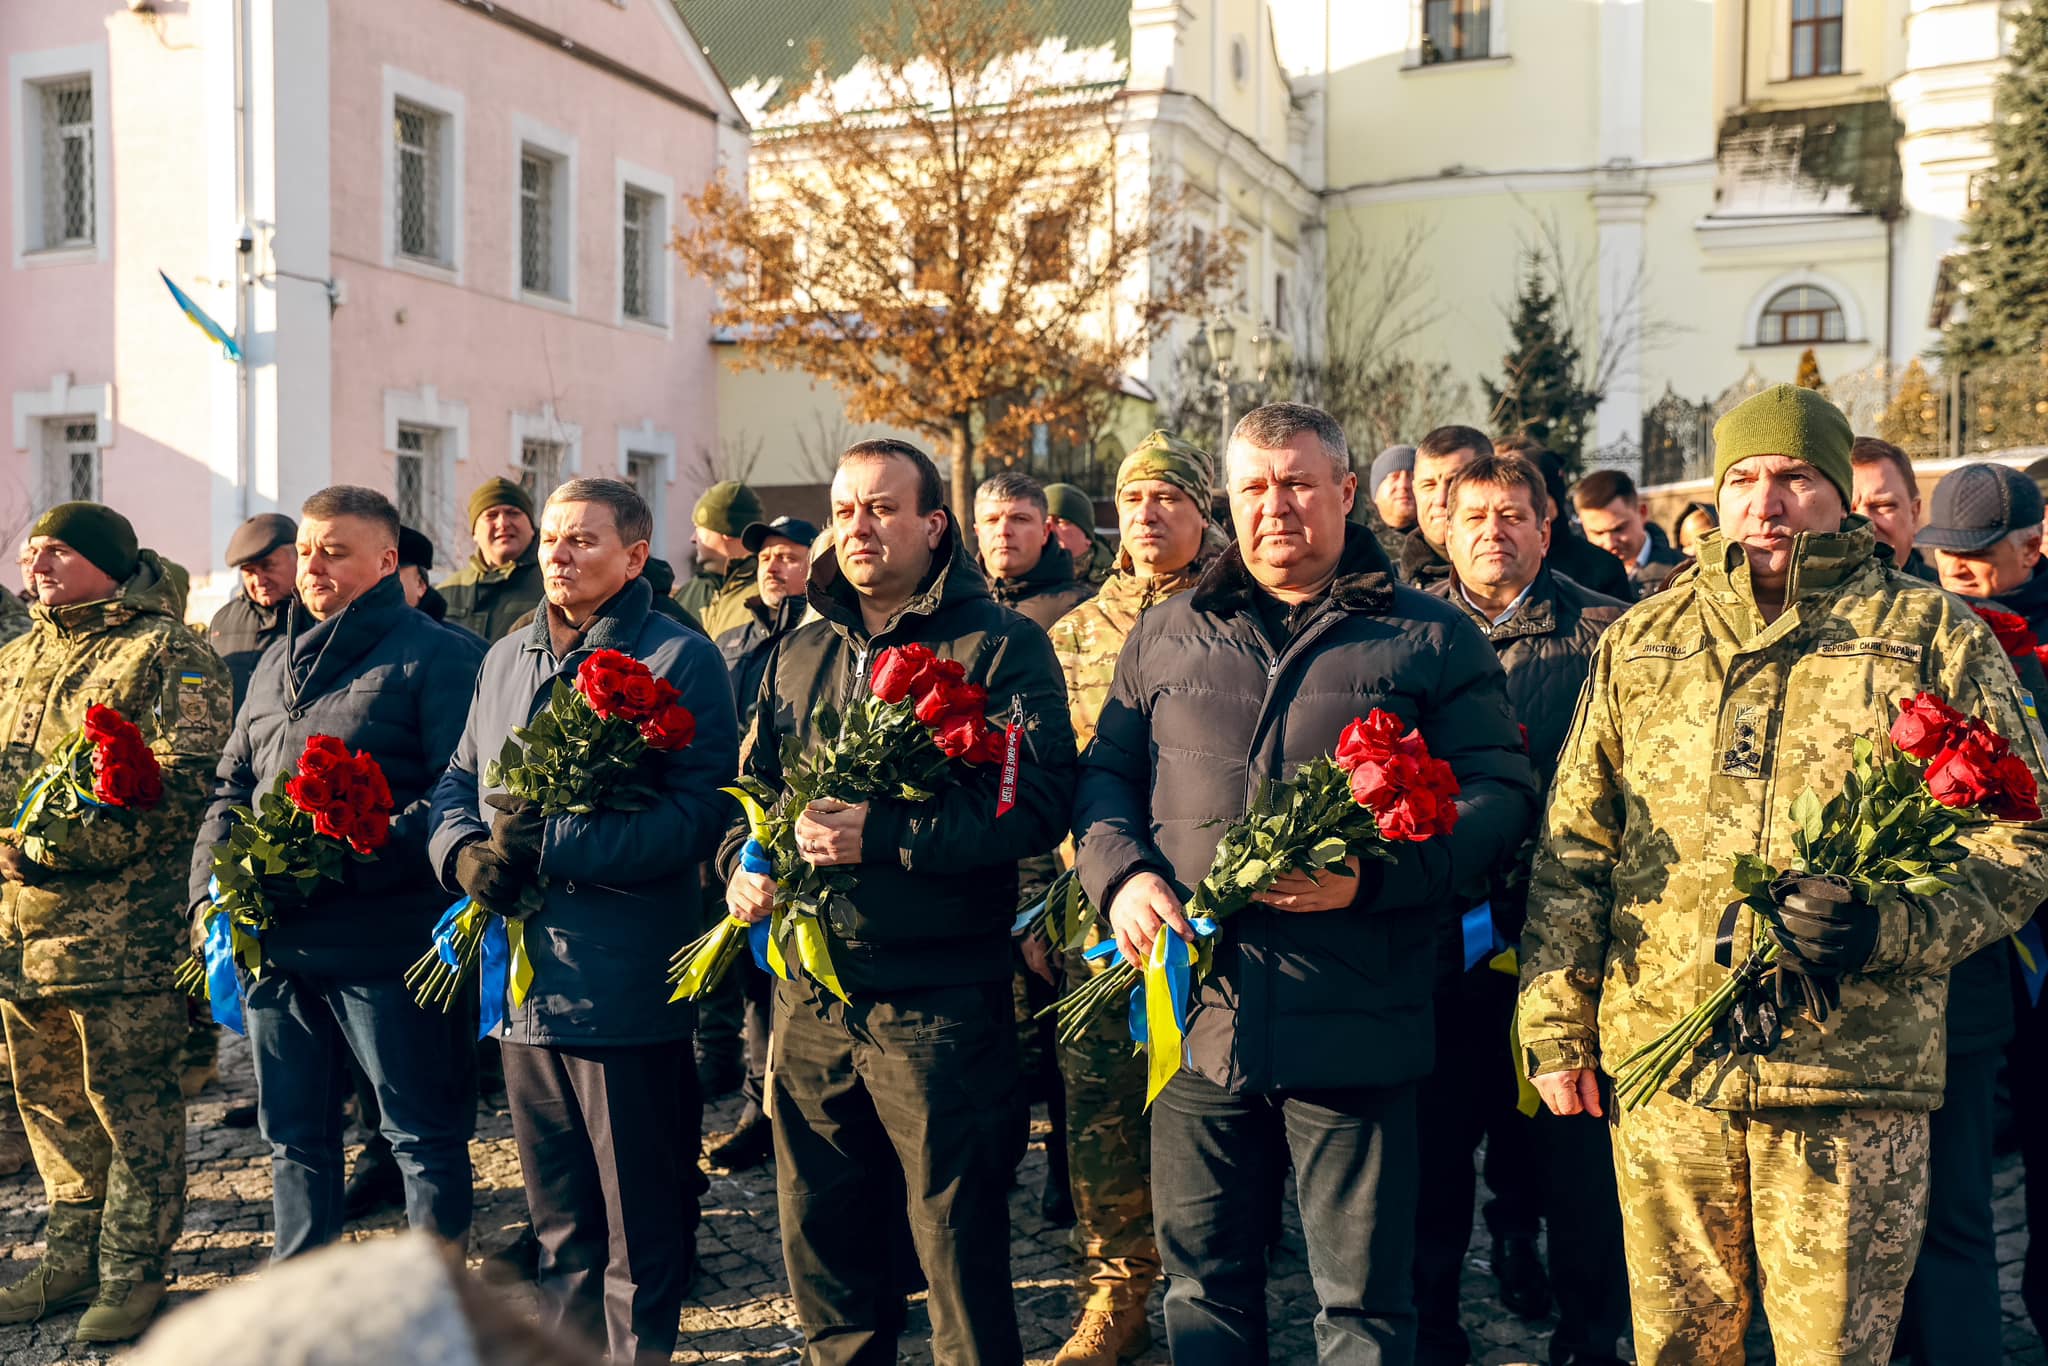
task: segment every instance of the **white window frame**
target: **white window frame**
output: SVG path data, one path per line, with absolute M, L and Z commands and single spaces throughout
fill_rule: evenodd
M 577 214 L 578 208 L 577 142 L 574 137 L 516 113 L 513 117 L 513 152 L 510 162 L 510 297 L 540 306 L 573 312 L 576 299 Z M 521 162 L 531 152 L 555 161 L 551 208 L 550 245 L 557 288 L 547 292 L 529 290 L 523 287 L 521 253 L 523 200 Z
M 88 412 L 76 412 L 39 419 L 38 423 L 40 455 L 34 495 L 38 509 L 73 500 L 102 501 L 107 479 L 105 451 L 106 445 L 96 415 Z M 61 440 L 59 428 L 80 423 L 93 423 L 91 453 L 93 472 L 93 487 L 82 493 L 70 486 L 69 446 Z M 51 458 L 52 447 L 66 444 L 66 468 L 59 468 Z
M 383 395 L 382 447 L 395 461 L 399 454 L 399 433 L 401 426 L 428 429 L 436 432 L 435 464 L 430 477 L 431 492 L 444 504 L 449 525 L 416 526 L 440 548 L 449 549 L 466 542 L 470 528 L 461 525 L 461 508 L 454 491 L 457 486 L 456 466 L 468 458 L 470 413 L 465 402 L 441 399 L 434 385 L 423 385 L 416 390 L 384 390 Z
M 111 154 L 107 48 L 105 42 L 11 54 L 8 63 L 9 126 L 15 131 L 10 161 L 13 214 L 13 263 L 17 268 L 107 261 L 112 237 Z M 42 102 L 38 86 L 81 77 L 91 83 L 93 166 L 93 240 L 89 243 L 46 248 L 41 245 L 43 175 L 42 158 Z
M 620 217 L 615 235 L 614 320 L 619 326 L 667 336 L 673 333 L 674 278 L 676 262 L 668 254 L 667 245 L 674 218 L 673 208 L 675 193 L 673 178 L 620 158 L 616 162 L 612 204 Z M 624 196 L 630 190 L 655 200 L 659 221 L 651 230 L 652 239 L 646 278 L 655 291 L 647 317 L 626 315 L 623 296 L 625 259 L 623 210 Z
M 1509 60 L 1510 54 L 1508 48 L 1507 10 L 1513 0 L 1489 0 L 1488 27 L 1488 54 L 1482 58 L 1446 59 L 1424 65 L 1422 57 L 1422 41 L 1425 34 L 1425 0 L 1409 0 L 1409 34 L 1403 70 L 1431 70 L 1469 68 Z
M 676 439 L 674 432 L 656 428 L 652 419 L 644 419 L 639 427 L 631 429 L 622 426 L 617 429 L 617 477 L 632 484 L 630 461 L 632 455 L 654 456 L 659 460 L 654 498 L 650 503 L 655 531 L 650 539 L 651 553 L 658 557 L 666 557 L 668 488 L 675 482 L 677 470 Z
M 465 280 L 464 200 L 466 177 L 466 99 L 461 93 L 387 64 L 382 69 L 382 116 L 378 126 L 381 152 L 382 214 L 380 221 L 381 259 L 385 266 L 460 284 Z M 442 236 L 445 260 L 437 263 L 397 252 L 396 152 L 394 130 L 397 103 L 402 100 L 434 111 L 444 117 L 441 186 Z
M 508 425 L 509 441 L 505 462 L 515 483 L 526 468 L 523 462 L 523 448 L 528 440 L 558 443 L 564 448 L 560 477 L 565 481 L 580 474 L 583 431 L 580 424 L 562 421 L 550 400 L 537 412 L 513 412 Z M 546 494 L 544 490 L 535 501 L 537 523 Z
M 1801 344 L 1819 347 L 1833 347 L 1868 344 L 1864 318 L 1855 292 L 1840 279 L 1820 272 L 1805 270 L 1778 275 L 1753 295 L 1745 314 L 1739 350 L 1776 351 L 1794 344 L 1790 343 L 1763 344 L 1759 341 L 1762 317 L 1770 301 L 1787 289 L 1803 286 L 1823 291 L 1833 298 L 1843 315 L 1844 337 L 1836 341 L 1818 341 Z
M 95 422 L 95 440 L 100 452 L 100 476 L 103 489 L 108 481 L 107 449 L 115 444 L 116 432 L 113 384 L 75 385 L 67 372 L 53 376 L 48 390 L 16 391 L 12 396 L 12 439 L 15 450 L 27 456 L 31 498 L 39 504 L 51 482 L 46 457 L 46 435 L 48 423 L 89 419 Z

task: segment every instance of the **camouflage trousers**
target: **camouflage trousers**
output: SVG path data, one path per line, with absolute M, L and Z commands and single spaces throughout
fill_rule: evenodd
M 1753 1311 L 1752 1274 L 1759 1283 L 1780 1366 L 1887 1363 L 1925 1224 L 1929 1155 L 1929 1115 L 1920 1111 L 1793 1108 L 1737 1113 L 1709 1110 L 1660 1094 L 1643 1108 L 1621 1118 L 1612 1131 L 1639 1366 L 1717 1366 L 1744 1362 L 1743 1337 Z
M 28 1140 L 49 1201 L 45 1263 L 61 1271 L 98 1269 L 102 1280 L 158 1278 L 182 1224 L 185 1183 L 185 1123 L 176 1067 L 187 1028 L 183 996 L 164 992 L 0 1000 L 0 1019 L 14 1066 L 17 1097 Z
M 1149 1183 L 1149 1122 L 1144 1110 L 1146 1062 L 1133 1048 L 1124 1010 L 1104 1011 L 1083 1037 L 1058 1047 L 1058 1061 L 1065 1085 L 1070 1176 L 1076 1219 L 1073 1242 L 1088 1264 L 1089 1290 L 1084 1309 L 1108 1311 L 1145 1303 L 1160 1272 Z M 1092 973 L 1107 970 L 1107 964 L 1089 964 L 1077 949 L 1066 957 L 1066 981 L 1076 985 Z M 1090 933 L 1089 947 L 1106 933 L 1099 926 Z

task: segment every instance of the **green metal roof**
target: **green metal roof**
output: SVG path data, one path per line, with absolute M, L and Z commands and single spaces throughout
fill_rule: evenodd
M 671 0 L 728 87 L 739 88 L 753 82 L 779 82 L 778 97 L 793 94 L 809 74 L 810 50 L 814 40 L 822 45 L 828 75 L 836 77 L 851 69 L 862 55 L 858 40 L 862 28 L 887 12 L 888 0 Z M 1034 28 L 1042 38 L 1064 37 L 1072 50 L 1113 47 L 1118 59 L 1128 63 L 1130 42 L 1129 0 L 1034 0 Z

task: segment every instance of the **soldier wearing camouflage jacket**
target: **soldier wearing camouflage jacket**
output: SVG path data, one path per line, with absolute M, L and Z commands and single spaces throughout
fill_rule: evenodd
M 1082 1037 L 1056 1047 L 1067 1107 L 1066 1144 L 1075 1217 L 1074 1244 L 1088 1264 L 1089 1282 L 1080 1324 L 1055 1360 L 1063 1366 L 1113 1362 L 1122 1351 L 1141 1347 L 1146 1302 L 1160 1271 L 1148 1182 L 1149 1129 L 1143 1111 L 1144 1061 L 1131 1047 L 1127 1023 L 1119 1012 L 1105 1012 Z M 1144 609 L 1189 590 L 1227 541 L 1206 519 L 1209 462 L 1206 453 L 1161 431 L 1139 443 L 1119 469 L 1115 498 L 1124 544 L 1099 592 L 1061 617 L 1049 632 L 1067 684 L 1070 715 L 1078 746 L 1092 740 L 1122 646 Z M 1070 947 L 1063 967 L 1071 984 L 1110 967 L 1109 961 L 1089 962 L 1084 953 L 1108 936 L 1098 919 L 1084 944 Z
M 1624 616 L 1602 639 L 1557 774 L 1531 892 L 1518 1015 L 1524 1065 L 1556 1112 L 1600 1111 L 1606 1103 L 1592 1068 L 1610 1072 L 1725 981 L 1732 952 L 1717 953 L 1735 854 L 1789 859 L 1791 802 L 1808 786 L 1825 798 L 1839 789 L 1856 736 L 1885 734 L 1902 699 L 1927 690 L 1997 729 L 2038 775 L 2042 757 L 2015 678 L 1990 630 L 1961 602 L 1890 566 L 1865 520 L 1845 515 L 1851 488 L 1848 423 L 1817 394 L 1780 385 L 1737 408 L 1715 430 L 1722 530 L 1702 541 L 1698 565 Z M 1768 920 L 1783 952 L 1839 982 L 1841 1007 L 1824 1028 L 1788 1009 L 1781 1040 L 1767 1053 L 1733 1053 L 1724 1024 L 1644 1107 L 1619 1117 L 1614 1129 L 1639 1363 L 1738 1363 L 1759 1274 L 1780 1362 L 1886 1362 L 1925 1215 L 1929 1111 L 1942 1100 L 1948 970 L 1979 948 L 2016 929 L 2048 890 L 2048 839 L 2038 825 L 1997 823 L 1974 832 L 1955 887 L 1931 898 L 1889 893 L 1829 912 L 1830 943 L 1774 914 Z M 1749 945 L 1759 926 L 1743 908 L 1727 943 Z
M 189 845 L 232 714 L 226 667 L 183 621 L 187 573 L 136 543 L 124 518 L 96 504 L 65 504 L 44 515 L 32 532 L 39 603 L 30 632 L 0 649 L 0 792 L 12 794 L 97 703 L 112 707 L 140 727 L 161 763 L 164 793 L 156 808 L 94 821 L 60 849 L 6 830 L 0 869 L 0 1006 L 28 1135 L 50 1204 L 46 1257 L 26 1280 L 0 1293 L 0 1322 L 23 1322 L 91 1300 L 79 1340 L 112 1341 L 135 1334 L 161 1300 L 164 1259 L 182 1224 L 185 1122 L 176 1071 L 186 1012 L 171 980 L 186 941 L 177 851 Z M 103 596 L 66 597 L 82 556 L 102 575 Z

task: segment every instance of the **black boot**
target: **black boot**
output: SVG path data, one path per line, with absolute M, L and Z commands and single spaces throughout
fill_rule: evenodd
M 388 1142 L 380 1133 L 366 1143 L 354 1165 L 344 1190 L 344 1217 L 351 1221 L 366 1219 L 388 1210 L 402 1209 L 405 1203 L 403 1179 Z
M 743 1114 L 738 1128 L 722 1142 L 712 1147 L 705 1155 L 712 1168 L 731 1172 L 753 1169 L 769 1161 L 773 1154 L 773 1136 L 768 1120 L 750 1105 Z
M 1551 1308 L 1551 1293 L 1548 1278 L 1533 1237 L 1523 1234 L 1497 1236 L 1493 1245 L 1492 1263 L 1501 1304 L 1520 1318 L 1531 1320 L 1544 1318 Z

